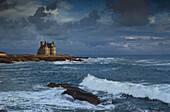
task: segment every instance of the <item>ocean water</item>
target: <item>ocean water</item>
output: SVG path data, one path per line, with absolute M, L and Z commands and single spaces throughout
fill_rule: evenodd
M 67 111 L 84 112 L 88 111 L 93 112 L 160 112 L 170 112 L 170 55 L 162 55 L 160 56 L 121 56 L 99 57 L 87 59 L 84 59 L 84 62 L 75 62 L 63 61 L 47 62 L 43 61 L 39 62 L 20 62 L 12 64 L 0 64 L 0 109 L 6 110 L 10 112 L 58 112 L 62 111 L 69 112 Z M 70 83 L 94 94 L 98 96 L 102 101 L 102 103 L 96 106 L 93 105 L 85 101 L 74 100 L 71 96 L 67 95 L 61 95 L 61 93 L 66 90 L 62 88 L 48 88 L 46 85 L 51 82 L 60 83 Z

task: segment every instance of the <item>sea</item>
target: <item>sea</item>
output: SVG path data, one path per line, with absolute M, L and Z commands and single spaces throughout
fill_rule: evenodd
M 121 56 L 115 55 L 117 56 L 100 56 L 92 57 L 88 59 L 83 59 L 83 62 L 58 61 L 22 62 L 18 62 L 11 64 L 0 64 L 0 109 L 5 110 L 9 112 L 170 112 L 170 55 L 125 55 Z M 50 88 L 46 85 L 51 82 L 58 83 L 69 83 L 80 88 L 92 93 L 99 97 L 102 103 L 96 106 L 93 105 L 85 101 L 74 100 L 70 95 L 61 95 L 66 89 L 61 87 L 55 88 Z

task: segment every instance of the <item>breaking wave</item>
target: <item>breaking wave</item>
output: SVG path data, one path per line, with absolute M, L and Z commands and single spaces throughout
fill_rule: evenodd
M 80 84 L 80 85 L 84 86 L 88 89 L 98 91 L 103 91 L 108 93 L 111 94 L 115 95 L 124 93 L 125 94 L 132 95 L 134 97 L 138 97 L 143 98 L 148 97 L 148 98 L 153 100 L 154 99 L 160 100 L 166 103 L 170 103 L 170 85 L 166 84 L 152 85 L 144 86 L 146 85 L 131 83 L 125 82 L 109 81 L 105 79 L 101 79 L 93 76 L 89 74 L 88 75 Z

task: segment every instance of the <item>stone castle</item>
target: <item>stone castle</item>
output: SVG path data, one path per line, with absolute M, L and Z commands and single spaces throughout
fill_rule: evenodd
M 56 45 L 55 47 L 54 42 L 50 43 L 46 43 L 46 40 L 44 44 L 44 42 L 40 42 L 41 45 L 37 52 L 37 55 L 56 55 Z

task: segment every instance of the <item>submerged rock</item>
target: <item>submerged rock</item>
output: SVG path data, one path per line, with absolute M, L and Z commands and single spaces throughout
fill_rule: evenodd
M 65 83 L 61 84 L 63 83 L 55 84 L 57 83 L 50 83 L 46 86 L 54 88 L 55 87 L 62 87 L 68 89 L 61 94 L 66 94 L 70 95 L 75 99 L 82 101 L 86 101 L 94 105 L 100 104 L 101 102 L 99 98 L 95 95 L 86 91 L 83 90 L 77 87 L 72 86 L 71 84 Z

